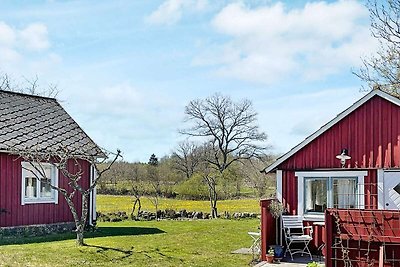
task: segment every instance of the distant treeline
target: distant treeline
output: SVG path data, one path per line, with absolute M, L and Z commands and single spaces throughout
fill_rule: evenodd
M 139 194 L 145 196 L 150 196 L 155 195 L 157 189 L 160 196 L 168 198 L 177 198 L 195 200 L 205 200 L 209 198 L 209 194 L 208 187 L 202 177 L 204 177 L 203 173 L 195 167 L 189 172 L 191 173 L 186 172 L 181 160 L 176 153 L 162 158 L 155 165 L 156 173 L 149 171 L 150 163 L 131 163 L 123 161 L 116 162 L 112 167 L 110 171 L 104 174 L 97 188 L 98 194 L 125 195 Z M 229 199 L 243 197 L 267 197 L 272 194 L 275 183 L 273 176 L 264 174 L 260 172 L 267 165 L 260 160 L 255 159 L 250 162 L 237 162 L 218 179 L 217 188 L 218 194 L 220 199 Z M 153 186 L 156 181 L 157 187 Z

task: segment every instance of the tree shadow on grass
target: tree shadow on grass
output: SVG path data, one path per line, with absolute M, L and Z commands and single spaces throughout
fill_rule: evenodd
M 166 254 L 161 252 L 159 248 L 157 248 L 146 250 L 142 250 L 134 251 L 134 247 L 132 246 L 128 249 L 115 248 L 111 247 L 107 247 L 103 246 L 86 244 L 85 246 L 88 247 L 96 249 L 96 253 L 102 254 L 105 257 L 110 258 L 110 256 L 106 253 L 110 251 L 120 253 L 121 255 L 120 257 L 116 257 L 115 254 L 111 256 L 113 261 L 114 260 L 122 260 L 129 257 L 134 255 L 134 254 L 138 255 L 140 254 L 149 259 L 150 259 L 155 256 L 161 257 L 168 260 L 172 260 L 175 259 L 171 256 L 166 255 Z M 184 259 L 177 259 L 182 263 L 183 263 Z
M 166 233 L 158 228 L 144 227 L 98 227 L 95 231 L 89 232 L 85 232 L 85 239 L 90 238 L 102 237 L 125 236 L 148 235 Z M 53 234 L 43 236 L 31 237 L 0 237 L 0 245 L 22 244 L 26 244 L 37 243 L 58 241 L 75 239 L 77 234 L 69 232 L 71 233 Z
M 130 247 L 132 248 L 130 250 L 126 250 L 118 248 L 104 247 L 106 246 L 90 245 L 86 244 L 85 246 L 98 249 L 97 250 L 97 253 L 103 253 L 108 251 L 112 251 L 121 253 L 124 255 L 118 259 L 121 260 L 125 258 L 129 257 L 133 255 L 133 251 L 134 247 Z

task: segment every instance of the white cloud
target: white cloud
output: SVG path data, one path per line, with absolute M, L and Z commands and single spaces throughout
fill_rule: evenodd
M 281 2 L 273 5 L 250 8 L 239 2 L 230 4 L 223 8 L 214 18 L 212 22 L 213 27 L 219 32 L 230 37 L 229 41 L 219 46 L 214 52 L 205 46 L 203 53 L 193 60 L 194 65 L 215 65 L 219 74 L 240 79 L 265 83 L 272 83 L 286 78 L 290 75 L 304 79 L 320 79 L 343 70 L 359 64 L 361 56 L 368 54 L 376 48 L 376 41 L 370 36 L 368 12 L 362 4 L 356 1 L 348 1 L 342 0 L 334 3 L 318 2 L 307 3 L 303 8 L 295 9 L 287 9 Z M 212 50 L 217 45 L 211 44 Z
M 15 50 L 8 47 L 1 47 L 0 45 L 0 62 L 3 62 L 3 64 L 6 62 L 10 64 L 13 64 L 19 61 L 21 58 L 20 54 L 16 51 Z M 0 69 L 1 67 L 2 63 L 1 65 L 0 63 Z
M 159 90 L 144 89 L 133 86 L 128 82 L 117 84 L 113 86 L 104 86 L 93 93 L 93 89 L 89 88 L 80 91 L 79 94 L 72 92 L 67 97 L 73 103 L 77 103 L 66 108 L 71 109 L 71 114 L 80 124 L 85 125 L 85 129 L 88 133 L 97 142 L 108 149 L 115 151 L 116 148 L 120 148 L 128 160 L 137 160 L 132 155 L 139 155 L 145 151 L 154 150 L 150 153 L 155 153 L 161 155 L 170 149 L 172 141 L 178 136 L 177 128 L 183 117 L 183 109 L 172 95 Z M 146 160 L 150 155 L 145 154 L 141 160 Z M 84 103 L 84 105 L 78 103 Z
M 104 87 L 97 90 L 95 95 L 90 91 L 81 92 L 79 97 L 80 101 L 84 101 L 86 105 L 80 108 L 85 110 L 81 113 L 98 114 L 106 114 L 111 117 L 118 118 L 124 118 L 139 122 L 145 122 L 146 125 L 152 125 L 156 127 L 162 126 L 168 128 L 172 127 L 171 121 L 174 121 L 178 119 L 175 112 L 181 108 L 179 105 L 177 106 L 173 98 L 159 90 L 149 90 L 139 89 L 133 86 L 129 83 L 122 83 L 108 87 Z
M 50 45 L 47 28 L 45 24 L 39 23 L 31 23 L 22 28 L 17 28 L 2 21 L 0 21 L 0 71 L 18 76 L 35 75 L 51 70 L 62 61 L 61 57 L 53 52 L 49 51 Z M 40 57 L 36 57 L 39 53 Z
M 14 44 L 16 37 L 15 31 L 8 25 L 3 22 L 0 21 L 0 45 L 10 46 Z
M 208 0 L 167 0 L 161 4 L 157 9 L 146 18 L 146 21 L 151 24 L 167 25 L 171 25 L 179 22 L 182 17 L 184 12 L 188 11 L 192 12 L 201 11 L 205 9 L 208 4 Z
M 30 24 L 19 32 L 19 36 L 21 43 L 25 48 L 30 50 L 37 51 L 48 49 L 50 47 L 50 43 L 48 39 L 48 33 L 47 28 L 44 24 L 40 23 L 34 23 Z

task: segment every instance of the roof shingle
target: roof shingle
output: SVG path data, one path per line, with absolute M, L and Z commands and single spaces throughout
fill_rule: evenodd
M 13 150 L 34 149 L 48 152 L 55 151 L 62 147 L 66 147 L 75 154 L 104 157 L 104 153 L 84 131 L 79 126 L 60 105 L 56 99 L 36 96 L 0 90 L 0 150 Z

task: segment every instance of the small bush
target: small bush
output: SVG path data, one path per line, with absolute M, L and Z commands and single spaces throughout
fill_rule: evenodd
M 192 200 L 204 200 L 208 199 L 208 189 L 206 185 L 204 183 L 201 176 L 199 175 L 193 175 L 191 178 L 176 186 L 175 190 L 177 193 L 179 198 L 183 199 Z

